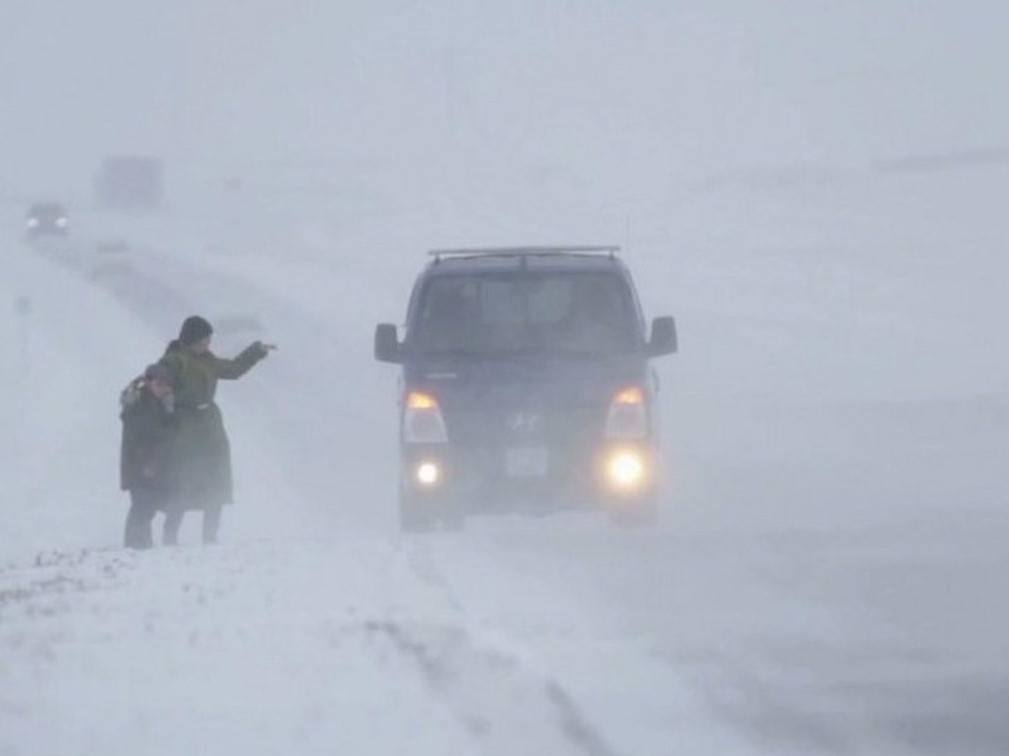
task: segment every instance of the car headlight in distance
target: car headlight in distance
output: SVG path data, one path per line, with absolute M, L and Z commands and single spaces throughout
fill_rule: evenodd
M 57 227 L 62 228 L 66 228 L 68 224 L 68 219 L 65 217 L 58 217 L 54 222 Z
M 605 462 L 605 471 L 607 480 L 612 487 L 619 491 L 633 491 L 642 488 L 648 479 L 648 469 L 646 461 L 642 453 L 633 449 L 617 449 L 610 453 Z
M 38 219 L 34 217 L 31 217 L 26 220 L 26 226 L 29 228 L 34 228 L 38 227 L 39 223 Z

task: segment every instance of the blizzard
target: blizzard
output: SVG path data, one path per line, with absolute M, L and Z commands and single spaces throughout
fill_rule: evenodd
M 865 28 L 869 4 L 818 15 L 786 2 L 794 27 L 745 8 L 674 12 L 651 3 L 576 11 L 561 3 L 475 14 L 449 4 L 342 14 L 308 3 L 281 23 L 260 3 L 219 38 L 224 12 L 187 2 L 161 12 L 145 57 L 135 35 L 149 20 L 142 9 L 109 0 L 98 10 L 69 8 L 52 35 L 68 57 L 87 46 L 77 30 L 105 40 L 77 73 L 91 95 L 70 145 L 60 145 L 54 123 L 25 106 L 0 126 L 0 146 L 9 166 L 0 195 L 0 471 L 0 754 L 570 754 L 579 756 L 1004 754 L 1009 748 L 1009 600 L 1003 586 L 1009 563 L 1009 352 L 1005 338 L 1009 164 L 1001 147 L 1006 117 L 985 96 L 1005 83 L 998 34 L 971 14 L 886 2 Z M 402 322 L 411 285 L 430 247 L 515 243 L 620 243 L 648 316 L 675 315 L 681 352 L 658 363 L 669 483 L 655 528 L 618 529 L 596 514 L 470 518 L 464 532 L 400 533 L 396 523 L 398 374 L 371 358 L 375 323 Z M 220 545 L 200 546 L 197 514 L 187 515 L 178 547 L 136 552 L 120 548 L 128 497 L 118 490 L 118 390 L 163 352 L 184 317 L 197 312 L 215 323 L 214 352 L 228 357 L 256 338 L 280 348 L 242 380 L 218 388 L 234 456 L 236 503 L 225 508 Z M 169 154 L 170 202 L 155 214 L 124 215 L 94 207 L 80 175 L 109 130 Z M 27 243 L 21 234 L 25 201 L 56 185 L 73 198 L 70 236 Z M 35 11 L 6 51 L 72 102 L 67 83 L 34 42 L 55 11 Z M 9 80 L 10 100 L 54 107 L 56 94 Z M 340 17 L 341 65 L 327 68 L 329 21 Z M 514 60 L 538 60 L 567 87 L 553 88 Z M 21 149 L 28 133 L 55 153 L 40 162 Z M 372 80 L 398 105 L 391 119 L 373 99 Z M 275 55 L 278 68 L 257 63 L 257 39 Z M 348 104 L 314 98 L 333 84 Z M 169 104 L 153 102 L 150 81 L 161 81 Z M 117 55 L 141 61 L 135 69 L 116 69 Z M 653 93 L 664 81 L 679 108 Z M 329 126 L 346 142 L 327 152 Z M 616 57 L 587 55 L 613 42 Z

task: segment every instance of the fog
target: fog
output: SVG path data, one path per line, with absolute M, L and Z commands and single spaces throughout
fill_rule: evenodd
M 244 3 L 0 2 L 0 331 L 9 350 L 0 370 L 0 467 L 5 485 L 0 554 L 0 753 L 250 752 L 480 754 L 1004 754 L 1009 747 L 1009 605 L 999 587 L 1008 560 L 1009 357 L 1005 348 L 1009 163 L 1005 10 L 993 3 L 885 2 L 520 2 Z M 470 518 L 464 533 L 401 534 L 396 520 L 399 368 L 372 359 L 374 324 L 404 321 L 410 288 L 432 247 L 619 243 L 648 317 L 676 316 L 680 352 L 656 360 L 667 479 L 656 527 L 619 530 L 594 513 Z M 159 355 L 192 312 L 215 322 L 214 352 L 231 357 L 254 338 L 279 344 L 276 354 L 217 392 L 233 447 L 236 504 L 225 508 L 220 546 L 199 546 L 199 515 L 188 514 L 178 549 L 120 550 L 127 497 L 118 490 L 119 389 Z M 155 212 L 119 213 L 97 203 L 94 182 L 107 155 L 155 155 L 165 165 L 166 200 Z M 65 202 L 71 223 L 67 238 L 24 239 L 24 211 L 39 199 Z

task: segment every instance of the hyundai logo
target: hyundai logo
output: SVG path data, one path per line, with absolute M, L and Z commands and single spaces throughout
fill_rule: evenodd
M 539 429 L 541 421 L 541 415 L 534 412 L 523 411 L 515 413 L 508 418 L 507 424 L 510 430 L 517 434 L 526 435 L 532 435 Z

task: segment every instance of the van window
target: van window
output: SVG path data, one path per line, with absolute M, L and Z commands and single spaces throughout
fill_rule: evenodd
M 631 351 L 639 346 L 634 300 L 621 276 L 603 273 L 543 273 L 516 275 L 489 274 L 444 276 L 433 279 L 423 291 L 411 337 L 412 347 L 424 352 L 454 352 L 488 354 L 531 351 L 594 354 L 606 354 Z

